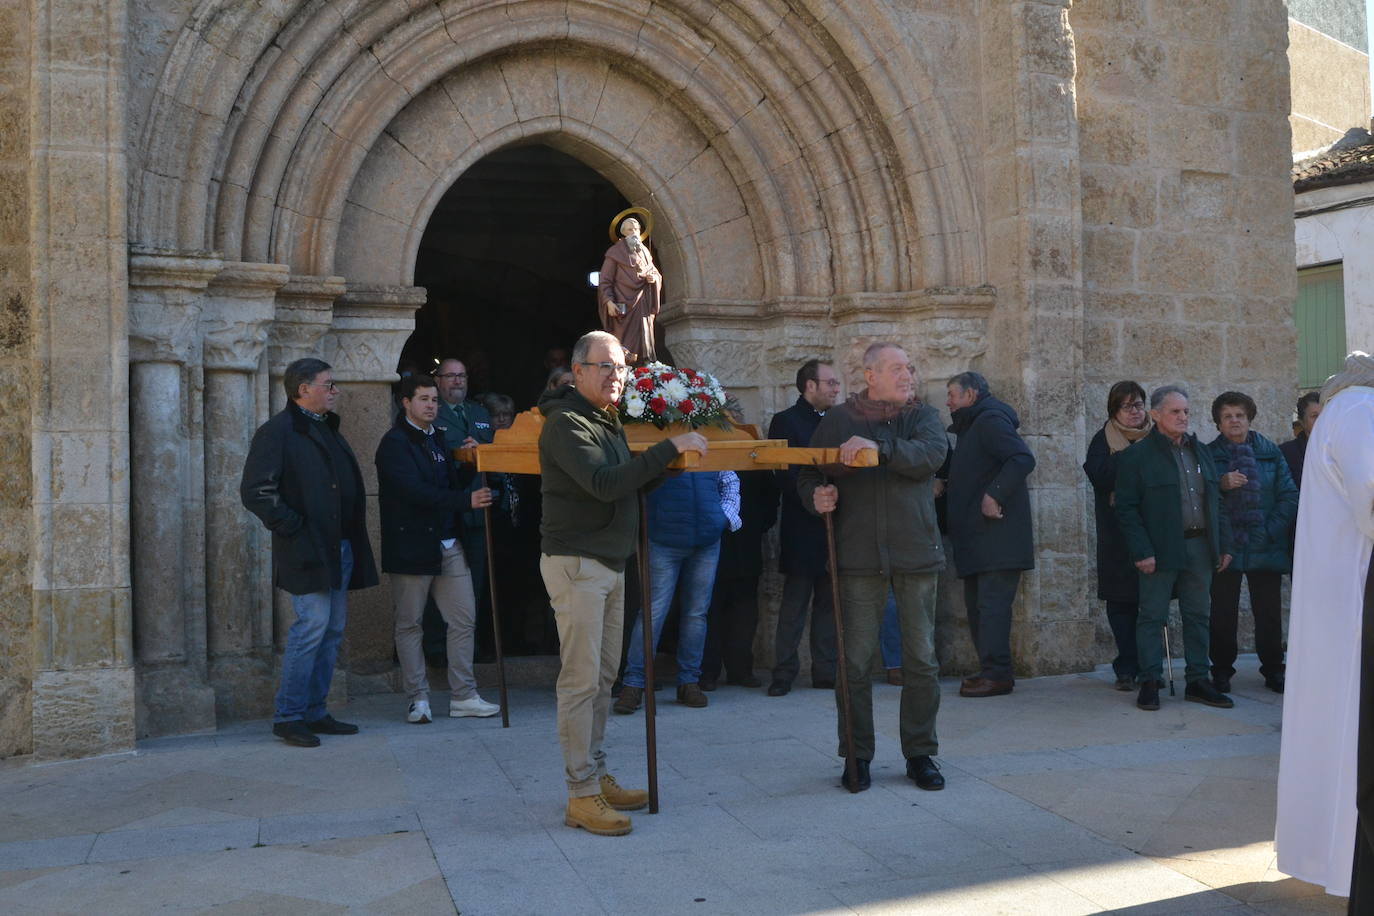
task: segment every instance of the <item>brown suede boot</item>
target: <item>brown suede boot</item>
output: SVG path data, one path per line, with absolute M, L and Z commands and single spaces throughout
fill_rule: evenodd
M 706 707 L 709 701 L 697 683 L 678 685 L 677 692 L 677 702 L 692 708 L 699 708 Z
M 602 796 L 612 808 L 621 811 L 630 811 L 642 809 L 648 805 L 648 792 L 644 790 L 632 789 L 627 789 L 619 785 L 614 776 L 606 772 L 600 778 L 600 787 Z
M 569 798 L 565 814 L 565 825 L 572 827 L 579 827 L 597 835 L 610 836 L 626 835 L 632 831 L 631 818 L 612 809 L 601 795 Z
M 641 707 L 643 692 L 643 688 L 624 686 L 620 695 L 616 700 L 612 708 L 614 713 L 624 715 L 632 714 Z

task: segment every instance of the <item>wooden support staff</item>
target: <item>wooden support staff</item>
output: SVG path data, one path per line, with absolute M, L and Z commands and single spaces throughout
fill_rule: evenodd
M 637 562 L 640 584 L 641 610 L 641 624 L 643 640 L 645 685 L 644 694 L 646 754 L 648 776 L 649 814 L 657 814 L 659 809 L 656 751 L 656 722 L 654 656 L 649 557 L 648 517 L 644 491 L 640 490 L 638 496 L 640 513 L 639 544 Z
M 845 772 L 849 790 L 853 794 L 859 791 L 853 730 L 850 712 L 850 703 L 843 621 L 832 510 L 822 514 L 825 526 L 836 635 L 837 665 L 837 681 L 840 703 L 840 717 L 843 725 L 846 755 Z
M 502 723 L 503 728 L 509 728 L 509 708 L 504 663 L 501 624 L 498 605 L 492 521 L 492 505 L 487 505 L 484 509 L 484 529 L 489 591 L 492 617 L 494 646 L 497 667 Z M 481 486 L 487 488 L 487 476 L 484 472 L 481 476 Z

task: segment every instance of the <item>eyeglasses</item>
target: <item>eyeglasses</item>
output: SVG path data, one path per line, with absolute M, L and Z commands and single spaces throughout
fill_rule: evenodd
M 333 392 L 338 390 L 338 386 L 335 382 L 331 381 L 326 383 L 318 383 L 314 382 L 308 383 L 308 387 L 321 387 Z
M 434 378 L 439 379 L 454 379 L 461 378 L 465 379 L 469 376 L 466 372 L 458 373 L 451 372 L 449 373 L 443 373 L 435 375 Z
M 625 377 L 629 370 L 629 367 L 623 364 L 618 364 L 607 361 L 605 362 L 590 362 L 582 361 L 580 365 L 596 367 L 602 375 L 609 375 L 613 373 L 619 377 Z
M 1145 404 L 1141 401 L 1133 401 L 1121 404 L 1119 409 L 1128 411 L 1145 410 Z

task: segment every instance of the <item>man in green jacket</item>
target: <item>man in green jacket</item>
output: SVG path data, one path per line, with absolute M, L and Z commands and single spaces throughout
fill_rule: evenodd
M 811 438 L 812 447 L 839 447 L 841 462 L 850 462 L 862 448 L 877 449 L 879 466 L 861 469 L 831 468 L 836 482 L 827 485 L 819 468 L 802 467 L 797 480 L 802 504 L 820 515 L 833 512 L 848 681 L 850 709 L 839 708 L 840 755 L 844 755 L 844 718 L 852 715 L 858 791 L 870 786 L 869 764 L 875 752 L 871 671 L 889 587 L 895 594 L 902 641 L 902 691 L 899 730 L 909 778 L 924 790 L 941 790 L 945 782 L 933 757 L 939 752 L 935 726 L 940 696 L 934 639 L 937 578 L 946 564 L 934 508 L 933 475 L 942 466 L 949 445 L 936 409 L 915 399 L 915 376 L 905 351 L 893 342 L 871 344 L 864 356 L 865 390 L 828 411 Z
M 1188 430 L 1189 412 L 1188 394 L 1182 387 L 1169 385 L 1154 390 L 1150 399 L 1154 430 L 1119 455 L 1114 505 L 1131 559 L 1141 574 L 1137 628 L 1140 689 L 1136 704 L 1143 710 L 1158 710 L 1163 664 L 1160 629 L 1166 625 L 1171 597 L 1177 592 L 1182 617 L 1185 659 L 1186 700 L 1224 708 L 1234 706 L 1232 699 L 1214 688 L 1209 678 L 1210 586 L 1213 572 L 1225 571 L 1231 560 L 1231 537 L 1228 518 L 1220 510 L 1218 474 L 1208 452 Z
M 622 646 L 625 560 L 635 549 L 639 517 L 637 491 L 660 476 L 679 452 L 707 452 L 706 438 L 692 431 L 660 442 L 632 458 L 616 409 L 627 373 L 623 350 L 614 336 L 597 330 L 581 337 L 573 349 L 574 385 L 545 392 L 538 405 L 545 418 L 539 441 L 543 504 L 540 568 L 555 614 L 560 642 L 561 668 L 557 683 L 557 722 L 569 794 L 564 823 L 604 836 L 630 833 L 630 818 L 620 812 L 646 806 L 647 792 L 622 788 L 607 771 L 602 743 Z

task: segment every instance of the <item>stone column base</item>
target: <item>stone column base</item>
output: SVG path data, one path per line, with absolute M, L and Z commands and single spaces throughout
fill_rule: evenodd
M 111 667 L 38 672 L 33 681 L 33 739 L 34 757 L 38 759 L 73 758 L 131 750 L 135 739 L 135 678 L 133 667 Z
M 144 667 L 139 670 L 137 678 L 137 709 L 138 737 L 143 738 L 216 729 L 215 691 L 194 670 L 179 664 L 164 668 Z
M 269 648 L 238 654 L 212 655 L 209 665 L 209 680 L 215 695 L 214 710 L 220 721 L 268 718 L 272 716 L 274 709 L 274 699 L 279 679 L 279 660 Z

